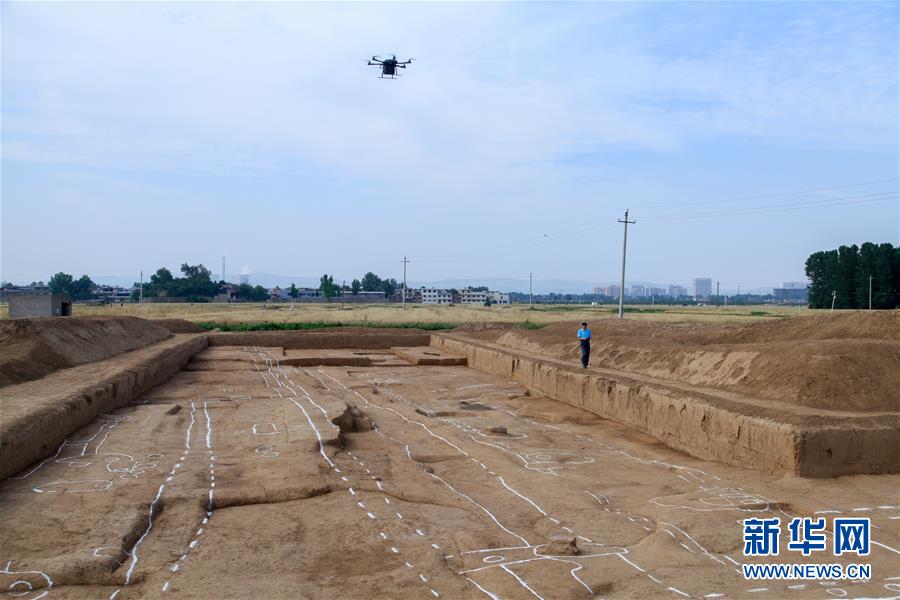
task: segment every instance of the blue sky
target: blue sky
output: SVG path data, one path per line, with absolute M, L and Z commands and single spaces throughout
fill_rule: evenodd
M 639 223 L 629 231 L 628 279 L 680 283 L 702 275 L 745 288 L 802 279 L 804 259 L 812 252 L 846 243 L 899 241 L 898 2 L 496 3 L 7 3 L 2 3 L 2 189 L 0 278 L 15 281 L 45 279 L 55 271 L 136 277 L 157 267 L 202 262 L 218 273 L 221 255 L 228 256 L 229 270 L 316 276 L 326 271 L 347 280 L 369 270 L 400 277 L 402 255 L 411 256 L 410 280 L 510 278 L 583 281 L 585 286 L 618 280 L 622 233 L 616 221 L 628 207 Z M 378 80 L 365 57 L 392 52 L 418 59 L 397 81 Z

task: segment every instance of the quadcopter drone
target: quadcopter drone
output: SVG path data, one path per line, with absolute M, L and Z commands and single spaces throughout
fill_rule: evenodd
M 407 65 L 411 63 L 413 59 L 411 58 L 406 61 L 398 61 L 395 55 L 391 55 L 391 58 L 383 59 L 376 56 L 372 56 L 368 63 L 369 66 L 380 66 L 382 70 L 380 78 L 389 78 L 393 79 L 400 76 L 396 71 L 397 68 L 401 68 L 405 69 Z

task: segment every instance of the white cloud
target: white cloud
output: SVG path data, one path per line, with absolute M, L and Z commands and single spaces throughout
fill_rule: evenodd
M 4 23 L 4 130 L 9 158 L 133 165 L 150 167 L 266 168 L 286 156 L 371 176 L 383 159 L 441 181 L 451 164 L 454 178 L 477 179 L 506 166 L 600 147 L 669 150 L 694 140 L 730 133 L 778 143 L 889 144 L 891 126 L 896 124 L 896 97 L 883 91 L 896 81 L 897 56 L 870 39 L 861 17 L 827 31 L 817 29 L 821 19 L 776 26 L 781 33 L 720 41 L 684 57 L 670 50 L 703 33 L 703 23 L 655 26 L 647 11 L 602 4 L 561 8 L 558 15 L 521 5 L 193 4 L 187 6 L 118 3 L 9 5 Z M 419 59 L 399 82 L 378 81 L 362 61 L 370 52 L 413 52 Z M 618 31 L 636 33 L 627 40 Z

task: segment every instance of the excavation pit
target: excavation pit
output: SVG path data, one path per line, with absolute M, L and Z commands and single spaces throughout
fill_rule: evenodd
M 7 558 L 0 590 L 72 598 L 207 597 L 486 597 L 656 597 L 716 595 L 781 598 L 796 594 L 791 582 L 748 583 L 735 569 L 743 561 L 740 519 L 763 516 L 866 515 L 873 522 L 872 581 L 831 583 L 829 595 L 879 597 L 891 594 L 900 542 L 896 528 L 898 476 L 890 474 L 814 479 L 802 477 L 802 456 L 783 464 L 771 457 L 741 464 L 711 438 L 703 446 L 675 449 L 680 430 L 689 431 L 691 410 L 709 400 L 680 395 L 682 426 L 671 420 L 671 437 L 633 419 L 640 411 L 612 403 L 619 395 L 653 406 L 652 387 L 665 385 L 607 372 L 583 373 L 578 366 L 456 334 L 368 335 L 360 344 L 315 333 L 183 334 L 94 363 L 63 369 L 36 381 L 2 388 L 3 465 L 18 464 L 0 486 L 0 543 Z M 466 359 L 463 364 L 416 364 L 417 358 Z M 565 540 L 557 554 L 548 554 L 548 540 Z M 760 445 L 758 457 L 780 456 Z M 710 429 L 718 417 L 697 417 Z M 611 386 L 624 391 L 595 395 Z

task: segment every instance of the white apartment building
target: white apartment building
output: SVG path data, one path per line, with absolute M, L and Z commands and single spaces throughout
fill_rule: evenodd
M 493 304 L 510 304 L 510 297 L 508 293 L 504 293 L 492 291 L 477 291 L 468 289 L 464 289 L 460 291 L 460 302 L 464 304 L 485 304 L 488 300 Z
M 460 302 L 463 304 L 484 304 L 487 300 L 488 296 L 488 292 L 482 291 L 477 291 L 469 289 L 462 289 L 460 292 Z
M 489 295 L 493 304 L 510 304 L 510 298 L 508 293 L 494 292 L 489 292 Z
M 435 288 L 423 288 L 421 290 L 421 304 L 451 304 L 453 298 L 451 293 L 447 290 Z
M 694 278 L 694 295 L 696 299 L 705 299 L 712 295 L 712 278 Z

